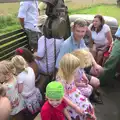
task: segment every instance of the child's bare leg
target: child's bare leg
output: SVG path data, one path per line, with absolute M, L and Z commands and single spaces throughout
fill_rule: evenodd
M 96 46 L 94 43 L 93 46 L 91 50 L 91 52 L 93 56 L 95 59 L 96 60 L 97 51 Z
M 100 66 L 102 63 L 103 55 L 103 51 L 98 51 L 97 54 L 96 61 Z

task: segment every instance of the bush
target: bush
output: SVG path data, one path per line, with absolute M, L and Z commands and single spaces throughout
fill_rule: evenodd
M 3 16 L 5 15 L 0 16 L 0 28 L 4 28 L 10 26 L 14 24 L 17 24 L 18 22 L 17 18 L 15 14 L 11 15 Z

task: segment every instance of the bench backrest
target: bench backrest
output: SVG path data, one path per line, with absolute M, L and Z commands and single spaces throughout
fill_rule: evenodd
M 28 39 L 26 35 L 26 34 L 23 29 L 19 29 L 21 30 L 18 30 L 11 32 L 7 34 L 1 35 L 0 38 L 0 61 L 2 60 L 9 59 L 15 54 L 15 50 L 20 47 L 27 47 L 28 49 Z

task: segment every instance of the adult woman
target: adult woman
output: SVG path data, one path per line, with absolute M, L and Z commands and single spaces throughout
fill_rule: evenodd
M 101 62 L 103 55 L 104 52 L 107 51 L 108 48 L 112 42 L 112 37 L 110 29 L 108 25 L 104 23 L 106 22 L 105 21 L 103 17 L 104 16 L 98 15 L 97 14 L 94 18 L 93 23 L 89 25 L 89 30 L 91 30 L 91 35 L 93 43 L 91 52 L 92 52 L 93 55 L 96 60 L 97 63 L 100 64 L 101 64 Z

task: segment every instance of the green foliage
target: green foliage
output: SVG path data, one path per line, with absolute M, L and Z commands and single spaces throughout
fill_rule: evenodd
M 119 17 L 120 8 L 115 5 L 107 5 L 101 4 L 103 5 L 97 5 L 86 8 L 80 9 L 69 9 L 69 14 L 100 14 L 105 16 L 109 16 L 113 17 L 117 19 L 120 25 L 120 15 Z

